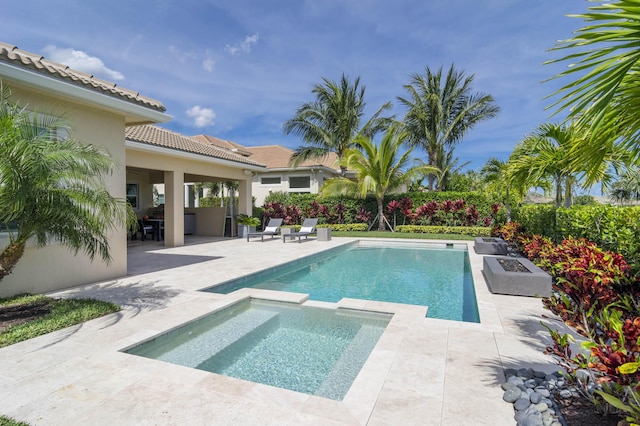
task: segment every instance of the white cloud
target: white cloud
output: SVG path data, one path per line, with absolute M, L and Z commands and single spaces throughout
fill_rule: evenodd
M 53 45 L 48 45 L 43 50 L 47 59 L 64 64 L 74 69 L 111 80 L 124 80 L 125 76 L 121 73 L 107 68 L 101 59 L 91 56 L 84 52 L 70 48 L 59 48 Z
M 256 44 L 259 39 L 258 34 L 254 34 L 250 36 L 246 36 L 243 42 L 236 44 L 232 46 L 228 44 L 225 48 L 225 51 L 232 55 L 243 52 L 246 53 L 250 53 L 253 45 Z
M 214 122 L 216 115 L 212 109 L 208 108 L 201 108 L 198 104 L 186 111 L 188 116 L 194 119 L 194 125 L 200 128 L 209 126 L 215 124 Z
M 168 50 L 174 58 L 176 58 L 179 62 L 184 63 L 196 59 L 198 56 L 194 53 L 189 51 L 184 51 L 173 45 L 169 45 Z
M 208 57 L 204 59 L 202 63 L 202 66 L 205 71 L 212 72 L 215 68 L 215 61 L 210 57 Z

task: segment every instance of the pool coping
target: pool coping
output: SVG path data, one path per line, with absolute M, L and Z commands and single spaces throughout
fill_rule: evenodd
M 271 246 L 232 240 L 215 241 L 172 249 L 159 248 L 153 254 L 162 262 L 163 256 L 211 257 L 201 263 L 147 273 L 71 289 L 53 294 L 58 297 L 93 297 L 120 303 L 125 309 L 119 313 L 0 349 L 0 382 L 13 391 L 0 401 L 0 413 L 33 423 L 62 424 L 90 422 L 94 424 L 133 424 L 145 421 L 160 424 L 182 424 L 186 419 L 195 424 L 205 424 L 215 418 L 217 424 L 350 424 L 357 425 L 410 424 L 457 425 L 472 422 L 478 425 L 514 425 L 513 408 L 501 400 L 500 382 L 504 368 L 529 366 L 548 371 L 557 369 L 550 358 L 540 354 L 545 344 L 541 331 L 540 316 L 543 311 L 539 299 L 491 295 L 482 276 L 482 256 L 472 251 L 472 241 L 435 241 L 441 243 L 467 244 L 481 323 L 472 323 L 424 318 L 424 307 L 349 299 L 334 303 L 309 301 L 303 294 L 250 289 L 242 289 L 227 295 L 199 292 L 204 279 L 223 281 L 316 252 L 352 242 L 357 239 L 335 238 L 330 241 Z M 392 312 L 394 316 L 342 402 L 335 401 L 120 353 L 121 349 L 200 317 L 244 297 L 253 297 L 327 307 Z M 254 265 L 246 265 L 246 258 L 254 258 Z M 269 256 L 257 256 L 267 250 Z

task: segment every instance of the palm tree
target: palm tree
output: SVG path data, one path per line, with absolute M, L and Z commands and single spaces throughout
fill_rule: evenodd
M 546 123 L 539 126 L 535 132 L 524 139 L 514 150 L 509 163 L 509 171 L 513 178 L 519 178 L 531 186 L 535 186 L 545 178 L 550 178 L 554 181 L 556 207 L 561 207 L 563 199 L 563 186 L 565 207 L 570 207 L 572 203 L 572 186 L 577 182 L 577 173 L 571 155 L 577 137 L 574 127 Z
M 76 254 L 82 250 L 93 260 L 97 254 L 107 263 L 111 260 L 108 233 L 115 228 L 136 221 L 133 212 L 124 199 L 115 199 L 106 188 L 103 176 L 112 172 L 114 163 L 108 152 L 99 147 L 83 144 L 73 139 L 59 139 L 57 135 L 65 128 L 63 120 L 50 116 L 42 116 L 30 112 L 9 100 L 10 90 L 3 86 L 0 95 L 0 224 L 9 235 L 9 244 L 0 253 L 0 280 L 10 273 L 23 255 L 27 241 L 32 237 L 39 248 L 53 240 L 61 243 Z
M 443 82 L 442 67 L 435 74 L 427 67 L 425 76 L 417 74 L 413 75 L 410 84 L 404 86 L 409 94 L 408 98 L 399 97 L 400 102 L 408 108 L 404 118 L 404 125 L 409 135 L 408 141 L 411 146 L 422 148 L 428 154 L 428 164 L 435 167 L 442 163 L 440 157 L 460 142 L 466 134 L 470 130 L 479 122 L 496 116 L 500 110 L 490 95 L 472 92 L 473 76 L 465 76 L 464 72 L 457 72 L 452 64 Z M 429 190 L 433 190 L 435 176 L 429 176 Z
M 640 200 L 640 167 L 637 166 L 629 168 L 622 173 L 617 181 L 612 184 L 609 192 L 612 198 L 618 202 L 622 203 Z
M 380 116 L 384 111 L 391 108 L 391 103 L 387 102 L 362 126 L 362 119 L 366 104 L 364 99 L 365 87 L 360 87 L 360 79 L 356 78 L 352 84 L 344 74 L 338 84 L 323 77 L 323 84 L 316 84 L 311 92 L 316 95 L 316 101 L 305 103 L 298 108 L 294 117 L 284 123 L 283 127 L 285 134 L 294 134 L 300 136 L 306 145 L 297 148 L 291 158 L 292 167 L 296 167 L 308 159 L 321 158 L 332 152 L 337 154 L 339 161 L 343 158 L 346 151 L 354 145 L 354 137 L 359 134 L 370 137 L 385 129 L 392 123 L 393 119 Z M 346 168 L 340 165 L 342 177 L 346 175 Z
M 452 175 L 460 172 L 465 167 L 471 163 L 469 160 L 459 165 L 459 157 L 453 157 L 453 148 L 448 149 L 446 153 L 443 145 L 438 156 L 438 164 L 435 165 L 440 171 L 436 178 L 436 183 L 438 191 L 448 191 L 450 186 Z
M 399 150 L 405 142 L 407 135 L 399 131 L 396 126 L 392 126 L 384 134 L 379 146 L 375 144 L 371 138 L 359 134 L 355 139 L 356 147 L 346 150 L 342 164 L 356 173 L 356 182 L 342 177 L 329 179 L 323 186 L 321 194 L 331 194 L 338 193 L 354 195 L 364 198 L 369 194 L 373 194 L 377 201 L 379 228 L 380 232 L 385 230 L 384 208 L 383 203 L 386 194 L 409 183 L 412 177 L 419 173 L 432 172 L 438 172 L 433 166 L 423 165 L 415 166 L 405 169 L 410 161 L 411 148 L 401 156 Z
M 481 169 L 480 172 L 486 182 L 500 194 L 504 194 L 503 200 L 507 217 L 507 222 L 511 222 L 511 189 L 512 183 L 508 171 L 508 163 L 495 157 L 490 157 Z
M 559 111 L 567 110 L 569 118 L 588 128 L 591 136 L 582 146 L 576 158 L 586 165 L 590 173 L 590 180 L 595 180 L 592 176 L 615 147 L 614 141 L 619 140 L 624 148 L 633 150 L 636 157 L 640 156 L 640 86 L 637 81 L 640 70 L 640 17 L 638 0 L 615 0 L 609 3 L 591 6 L 586 14 L 571 15 L 591 23 L 577 31 L 572 38 L 559 42 L 553 50 L 572 50 L 565 57 L 547 62 L 553 63 L 570 61 L 569 68 L 553 78 L 561 78 L 575 76 L 575 80 L 566 84 L 554 94 L 562 96 L 552 105 Z

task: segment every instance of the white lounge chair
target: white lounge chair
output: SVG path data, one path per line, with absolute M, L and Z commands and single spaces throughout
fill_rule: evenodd
M 248 242 L 250 237 L 256 237 L 260 236 L 262 241 L 264 241 L 264 236 L 266 235 L 271 236 L 272 240 L 275 235 L 277 235 L 280 231 L 280 226 L 282 225 L 283 219 L 279 218 L 270 218 L 269 222 L 263 231 L 259 232 L 255 232 L 247 233 L 247 240 Z
M 318 222 L 318 218 L 306 218 L 303 223 L 300 230 L 298 232 L 294 232 L 287 234 L 283 234 L 283 244 L 286 240 L 286 237 L 294 237 L 292 238 L 298 237 L 299 243 L 301 242 L 301 237 L 304 236 L 306 240 L 309 235 L 316 233 L 316 226 Z

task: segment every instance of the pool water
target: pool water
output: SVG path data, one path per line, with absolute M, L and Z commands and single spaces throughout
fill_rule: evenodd
M 127 353 L 160 360 L 224 375 L 337 400 L 342 400 L 383 332 L 391 317 L 387 315 L 339 309 L 327 309 L 274 302 L 244 301 L 179 328 L 128 350 Z
M 427 317 L 470 322 L 479 322 L 475 292 L 466 245 L 453 246 L 444 244 L 388 243 L 361 242 L 359 244 L 340 250 L 314 256 L 303 261 L 296 261 L 283 268 L 278 268 L 209 288 L 205 291 L 225 294 L 246 287 L 293 292 L 308 293 L 311 300 L 336 302 L 343 298 L 352 298 L 428 306 Z

